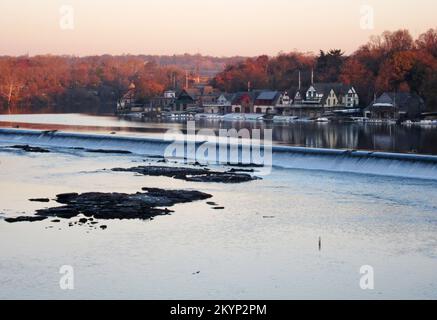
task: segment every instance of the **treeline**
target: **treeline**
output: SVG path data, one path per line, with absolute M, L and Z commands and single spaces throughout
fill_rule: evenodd
M 109 55 L 82 57 L 46 55 L 42 56 L 0 57 L 0 113 L 46 112 L 112 112 L 117 101 L 127 89 L 132 81 L 135 85 L 138 102 L 143 102 L 169 88 L 184 88 L 186 71 L 206 75 L 215 75 L 211 81 L 212 86 L 227 92 L 235 92 L 250 89 L 267 89 L 287 90 L 298 86 L 300 71 L 302 86 L 308 86 L 311 81 L 311 71 L 314 70 L 315 81 L 332 82 L 340 81 L 353 84 L 359 92 L 362 104 L 366 105 L 371 102 L 374 96 L 386 91 L 413 91 L 422 96 L 431 110 L 437 110 L 437 29 L 432 29 L 414 39 L 407 30 L 384 33 L 380 36 L 373 38 L 348 57 L 340 50 L 322 51 L 317 55 L 296 52 L 282 53 L 275 57 L 261 56 L 254 58 L 218 58 L 193 55 L 157 56 L 136 55 L 113 56 Z
M 299 75 L 301 71 L 302 86 L 307 87 L 311 82 L 311 71 L 314 70 L 314 81 L 323 82 L 343 82 L 354 85 L 359 93 L 362 105 L 367 105 L 373 100 L 374 96 L 386 91 L 413 91 L 424 98 L 429 109 L 437 111 L 437 29 L 431 29 L 414 39 L 406 29 L 393 32 L 384 32 L 381 36 L 372 37 L 370 41 L 362 46 L 350 56 L 346 56 L 341 50 L 322 51 L 317 55 L 296 52 L 280 54 L 272 58 L 262 56 L 227 66 L 224 71 L 216 75 L 212 81 L 213 86 L 225 91 L 232 92 L 246 90 L 249 86 L 253 89 L 262 89 L 269 88 L 279 90 L 286 90 L 298 87 Z
M 43 56 L 0 57 L 0 113 L 48 112 L 112 112 L 117 101 L 127 89 L 131 82 L 135 83 L 138 102 L 142 102 L 168 88 L 182 88 L 185 84 L 186 70 L 191 74 L 198 70 L 204 73 L 211 73 L 215 74 L 223 69 L 227 64 L 243 60 L 239 58 L 216 58 L 197 55 L 153 56 L 138 55 L 114 56 L 109 55 L 84 57 L 60 56 L 43 55 Z

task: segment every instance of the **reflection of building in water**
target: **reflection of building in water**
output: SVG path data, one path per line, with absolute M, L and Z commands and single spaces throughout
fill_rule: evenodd
M 320 148 L 351 149 L 357 148 L 359 144 L 360 128 L 359 126 L 346 125 L 307 123 L 295 123 L 281 126 L 275 125 L 273 128 L 273 138 L 274 140 L 298 146 L 302 146 Z

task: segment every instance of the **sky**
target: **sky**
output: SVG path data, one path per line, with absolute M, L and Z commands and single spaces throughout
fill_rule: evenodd
M 280 52 L 298 51 L 309 52 L 339 48 L 350 54 L 368 40 L 371 35 L 377 35 L 386 30 L 409 29 L 414 37 L 430 28 L 437 28 L 437 1 L 431 0 L 224 0 L 0 0 L 0 55 L 47 54 L 87 55 L 102 54 L 170 54 L 197 53 L 216 56 L 253 56 L 262 54 L 275 55 Z

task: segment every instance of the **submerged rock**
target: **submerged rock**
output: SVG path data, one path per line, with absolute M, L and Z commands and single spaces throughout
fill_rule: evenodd
M 228 183 L 241 183 L 259 179 L 248 174 L 242 173 L 237 173 L 228 171 L 224 172 L 216 171 L 212 171 L 206 168 L 193 168 L 179 167 L 157 166 L 136 166 L 138 167 L 124 168 L 115 168 L 111 171 L 120 172 L 132 172 L 148 176 L 162 176 L 171 177 L 176 179 L 194 182 L 205 182 Z

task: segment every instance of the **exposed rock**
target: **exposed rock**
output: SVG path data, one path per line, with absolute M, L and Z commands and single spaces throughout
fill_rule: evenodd
M 59 203 L 65 204 L 65 206 L 42 209 L 36 211 L 36 216 L 12 218 L 7 222 L 32 221 L 38 221 L 46 219 L 47 217 L 68 218 L 72 218 L 81 214 L 87 217 L 79 219 L 78 224 L 84 224 L 90 221 L 91 224 L 96 224 L 94 219 L 150 219 L 158 215 L 166 215 L 173 212 L 166 207 L 172 206 L 178 203 L 186 203 L 199 200 L 211 199 L 211 195 L 199 191 L 185 190 L 167 190 L 155 188 L 143 188 L 144 193 L 127 194 L 123 193 L 82 193 L 84 194 L 73 193 L 59 194 L 55 200 Z
M 196 182 L 205 182 L 228 183 L 241 183 L 259 179 L 248 174 L 228 172 L 212 171 L 206 168 L 171 167 L 163 166 L 137 166 L 139 167 L 125 168 L 115 168 L 111 171 L 120 172 L 132 172 L 143 175 L 150 176 L 164 176 L 187 181 Z
M 5 218 L 5 221 L 9 223 L 22 222 L 30 222 L 41 221 L 47 219 L 47 217 L 41 216 L 18 216 L 20 217 L 12 218 Z
M 15 145 L 10 147 L 10 148 L 24 150 L 22 151 L 37 153 L 47 153 L 51 152 L 49 150 L 38 147 L 32 147 L 28 145 Z
M 217 206 L 218 207 L 213 207 L 214 210 L 221 210 L 225 209 L 225 207 Z
M 189 176 L 184 178 L 184 180 L 192 182 L 202 182 L 225 183 L 239 183 L 251 181 L 258 179 L 251 176 L 252 175 L 245 174 L 241 174 L 225 172 L 211 172 L 205 175 Z
M 99 227 L 103 230 L 107 229 L 107 226 L 106 225 L 102 225 Z
M 256 171 L 253 169 L 239 169 L 233 168 L 227 171 L 231 173 L 241 172 L 252 173 Z
M 34 199 L 29 199 L 29 201 L 34 202 L 50 202 L 50 199 L 48 198 L 36 198 Z
M 76 199 L 79 194 L 77 193 L 63 193 L 65 194 L 61 194 L 57 195 L 57 197 L 56 201 L 59 203 L 65 204 L 70 202 L 74 199 Z

